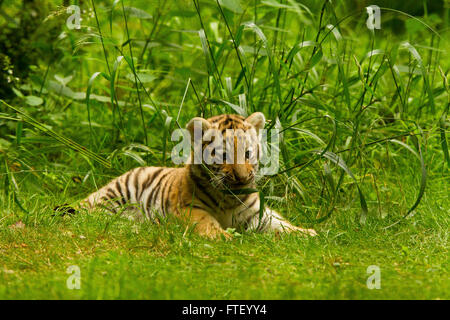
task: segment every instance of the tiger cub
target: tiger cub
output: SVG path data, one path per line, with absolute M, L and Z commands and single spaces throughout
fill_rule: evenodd
M 263 214 L 260 218 L 260 201 L 258 193 L 238 193 L 239 189 L 255 188 L 255 176 L 258 169 L 259 149 L 258 131 L 264 127 L 265 119 L 263 113 L 257 112 L 246 118 L 238 115 L 221 115 L 206 119 L 195 117 L 186 126 L 194 144 L 194 135 L 199 133 L 193 129 L 201 127 L 201 147 L 203 151 L 214 142 L 207 142 L 220 133 L 224 144 L 233 149 L 234 159 L 223 150 L 223 160 L 208 164 L 202 160 L 194 162 L 194 151 L 184 167 L 179 168 L 157 167 L 138 167 L 113 180 L 81 202 L 81 206 L 90 210 L 102 206 L 116 213 L 126 204 L 133 205 L 123 209 L 137 215 L 144 213 L 147 218 L 155 221 L 158 215 L 174 214 L 186 220 L 200 235 L 213 238 L 223 235 L 228 239 L 231 235 L 225 231 L 228 227 L 243 230 L 287 232 L 298 231 L 303 234 L 314 236 L 316 232 L 312 229 L 302 229 L 291 224 L 278 213 L 268 208 L 264 208 Z M 231 139 L 227 138 L 228 128 L 251 138 L 242 139 L 234 133 Z M 245 148 L 245 161 L 236 161 L 239 147 Z

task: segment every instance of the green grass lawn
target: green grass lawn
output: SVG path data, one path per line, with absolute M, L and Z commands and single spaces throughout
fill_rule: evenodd
M 80 1 L 81 29 L 68 29 L 66 11 L 57 0 L 0 1 L 0 217 L 0 299 L 450 299 L 448 253 L 450 166 L 448 143 L 450 95 L 448 80 L 450 71 L 450 9 L 440 1 L 373 1 L 381 5 L 381 29 L 367 29 L 367 1 L 259 0 L 186 0 Z M 236 235 L 232 241 L 202 239 L 174 219 L 157 226 L 147 222 L 139 224 L 120 217 L 97 213 L 55 217 L 53 207 L 80 200 L 113 178 L 137 166 L 172 166 L 170 152 L 177 142 L 170 141 L 172 131 L 195 117 L 231 113 L 249 113 L 261 110 L 267 119 L 266 128 L 278 128 L 282 133 L 279 146 L 279 169 L 274 176 L 263 176 L 258 182 L 266 204 L 281 212 L 294 224 L 317 229 L 319 236 L 307 239 L 297 235 L 251 234 Z M 379 267 L 381 289 L 367 288 L 370 266 Z M 81 289 L 68 289 L 74 275 L 66 272 L 73 265 L 80 269 Z
M 17 225 L 17 217 L 2 216 L 0 236 L 0 299 L 448 299 L 450 290 L 448 248 L 448 195 L 442 190 L 426 195 L 416 216 L 386 229 L 396 221 L 389 219 L 369 219 L 365 226 L 337 218 L 317 227 L 320 235 L 314 238 L 306 238 L 296 235 L 283 235 L 246 233 L 230 241 L 220 240 L 214 241 L 206 240 L 188 231 L 175 220 L 159 225 L 132 222 L 125 218 L 96 213 L 85 215 L 53 217 L 50 210 L 37 210 L 29 215 L 23 225 Z M 81 289 L 67 288 L 67 267 L 77 265 L 80 269 Z M 373 264 L 380 268 L 380 289 L 368 289 L 366 282 L 373 272 L 367 273 L 367 268 Z M 350 208 L 337 209 L 355 211 Z

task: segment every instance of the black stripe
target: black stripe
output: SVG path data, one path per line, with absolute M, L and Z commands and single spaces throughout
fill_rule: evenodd
M 219 206 L 217 201 L 206 191 L 208 188 L 212 188 L 211 186 L 205 185 L 201 183 L 201 179 L 195 180 L 194 181 L 198 190 L 200 190 L 202 194 L 203 194 L 213 203 L 213 207 L 217 207 Z M 196 195 L 199 196 L 199 194 Z M 204 202 L 203 200 L 202 202 Z
M 204 170 L 202 166 L 190 166 L 190 177 L 194 184 L 196 189 L 200 191 L 197 195 L 197 198 L 208 207 L 214 209 L 219 207 L 218 203 L 206 190 L 214 188 L 205 180 L 204 176 L 209 174 Z M 202 194 L 208 199 L 210 203 L 205 202 L 201 196 Z M 199 171 L 198 174 L 194 171 Z
M 140 191 L 141 192 L 137 192 L 137 201 L 140 201 L 141 197 L 149 183 L 152 179 L 151 178 L 152 175 L 147 175 L 146 179 L 141 183 L 138 185 L 142 187 Z
M 255 197 L 255 198 L 251 204 L 252 205 L 246 206 L 246 208 L 239 212 L 238 215 L 242 213 L 243 212 L 244 212 L 249 209 L 255 204 L 258 199 L 258 197 Z
M 244 198 L 240 200 L 243 202 L 247 201 L 248 199 L 251 195 L 252 194 L 248 194 L 244 195 Z
M 212 205 L 209 203 L 208 203 L 197 194 L 197 199 L 201 201 L 207 208 L 214 209 L 214 205 Z
M 169 189 L 167 193 L 167 198 L 165 199 L 165 203 L 164 205 L 167 211 L 168 209 L 169 211 L 170 199 L 171 191 L 175 181 L 174 181 L 175 179 L 176 178 L 172 179 L 171 183 L 170 184 Z
M 154 201 L 152 196 L 152 203 L 156 201 L 158 194 L 162 194 L 160 195 L 161 203 L 161 208 L 162 212 L 164 215 L 165 217 L 165 212 L 163 207 L 163 203 L 164 191 L 166 189 L 168 182 L 166 181 L 162 181 L 165 179 L 167 180 L 171 177 L 169 175 L 174 171 L 170 170 L 169 172 L 162 177 L 161 178 L 158 183 L 159 187 L 158 191 L 154 195 Z M 160 193 L 159 191 L 160 189 L 161 191 Z M 166 178 L 167 176 L 167 179 Z
M 140 174 L 145 168 L 143 167 L 139 167 L 136 171 L 134 175 L 135 175 L 134 182 L 135 189 L 136 195 L 135 193 L 136 199 L 136 201 L 139 202 L 139 198 L 138 195 L 140 194 L 139 191 L 139 186 L 140 186 L 139 182 L 139 178 Z
M 129 184 L 129 180 L 131 173 L 131 171 L 129 171 L 126 175 L 124 185 L 125 183 L 126 193 L 126 200 L 129 201 L 130 201 L 130 193 Z
M 251 203 L 252 204 L 247 207 L 250 208 L 255 204 L 255 202 L 259 200 L 259 196 L 255 196 L 254 201 Z
M 160 184 L 157 184 L 150 193 L 147 198 L 147 208 L 152 207 L 153 207 L 153 198 L 154 194 L 158 192 L 161 186 Z
M 165 168 L 159 168 L 153 172 L 149 175 L 148 175 L 146 180 L 143 182 L 142 187 L 141 194 L 140 192 L 139 198 L 141 198 L 143 193 L 152 183 L 160 174 Z
M 122 204 L 119 200 L 118 196 L 116 194 L 113 189 L 109 188 L 106 195 L 109 199 L 107 200 L 110 200 L 114 202 L 117 206 L 121 206 Z M 113 207 L 114 212 L 116 212 Z
M 106 191 L 106 195 L 109 199 L 113 199 L 118 198 L 118 196 L 115 191 L 115 190 L 109 187 Z
M 168 185 L 169 185 L 169 190 L 173 182 L 174 181 L 170 179 L 171 177 L 172 176 L 168 176 L 167 181 L 165 182 L 161 191 L 161 208 L 165 217 L 166 213 L 166 208 L 165 208 L 167 201 L 169 197 L 165 198 L 164 199 L 165 193 L 165 191 Z M 174 172 L 172 171 L 171 171 L 172 173 Z
M 225 208 L 229 209 L 230 208 L 234 208 L 236 207 L 236 203 L 238 203 L 238 205 L 245 203 L 251 195 L 251 194 L 240 195 L 238 194 L 231 194 L 226 196 L 227 201 L 222 202 L 225 204 L 224 207 Z M 240 197 L 243 196 L 243 198 Z
M 122 204 L 122 200 L 124 205 L 126 202 L 126 198 L 125 200 L 124 195 L 122 191 L 121 184 L 119 181 L 119 179 L 117 179 L 115 185 L 116 188 L 120 194 L 120 200 Z
M 169 169 L 169 171 L 162 175 L 160 179 L 157 181 L 155 186 L 148 196 L 147 199 L 147 209 L 149 206 L 153 206 L 153 199 L 156 195 L 161 187 L 161 182 L 164 178 L 164 177 L 168 175 L 170 171 Z M 159 172 L 158 173 L 159 175 Z

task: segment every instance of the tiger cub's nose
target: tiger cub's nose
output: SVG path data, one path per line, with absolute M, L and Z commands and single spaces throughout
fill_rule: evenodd
M 246 181 L 248 177 L 248 172 L 247 168 L 245 164 L 237 164 L 233 166 L 233 172 L 234 176 L 237 181 Z

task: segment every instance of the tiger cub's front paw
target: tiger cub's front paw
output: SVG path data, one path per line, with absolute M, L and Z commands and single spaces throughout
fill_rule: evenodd
M 203 228 L 196 227 L 198 228 L 195 229 L 199 235 L 213 240 L 217 240 L 222 239 L 229 240 L 233 239 L 233 235 L 229 233 L 221 228 L 217 227 Z
M 224 239 L 225 240 L 231 240 L 233 239 L 233 235 L 224 230 L 220 230 L 220 229 L 218 230 L 214 230 L 207 233 L 201 234 L 202 235 L 214 240 Z

